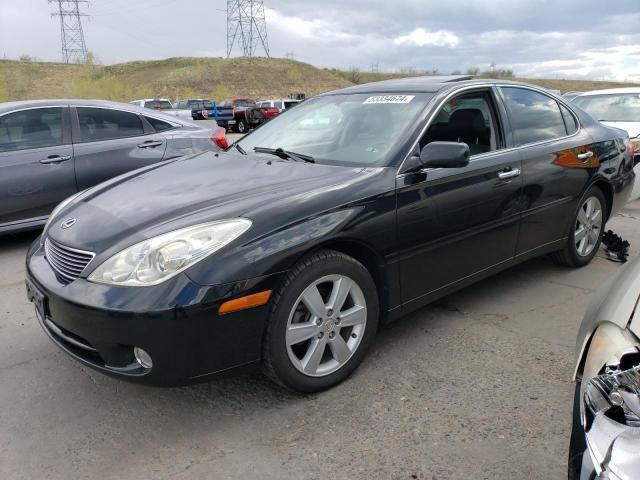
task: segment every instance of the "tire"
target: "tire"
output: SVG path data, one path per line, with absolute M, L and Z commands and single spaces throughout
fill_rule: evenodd
M 577 268 L 588 264 L 596 254 L 600 246 L 604 230 L 607 211 L 607 204 L 602 192 L 597 186 L 592 186 L 583 195 L 574 214 L 566 245 L 563 249 L 552 254 L 553 260 L 562 265 Z M 592 213 L 587 222 L 584 224 L 590 203 L 593 212 L 599 210 L 599 215 Z M 581 239 L 576 239 L 580 232 L 586 235 Z
M 244 119 L 239 119 L 236 125 L 236 132 L 244 134 L 245 133 L 248 131 L 248 125 Z
M 263 342 L 263 364 L 266 375 L 276 382 L 294 391 L 305 393 L 318 392 L 332 387 L 347 378 L 362 361 L 376 334 L 379 316 L 379 305 L 376 285 L 366 268 L 352 257 L 333 250 L 321 250 L 304 258 L 293 267 L 274 296 Z M 334 303 L 331 292 L 338 297 Z M 342 306 L 337 306 L 343 296 Z

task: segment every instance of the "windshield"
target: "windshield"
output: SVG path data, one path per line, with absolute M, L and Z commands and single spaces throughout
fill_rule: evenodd
M 573 102 L 592 116 L 599 121 L 622 122 L 640 122 L 640 94 L 620 94 L 581 96 L 574 98 Z
M 388 163 L 388 157 L 393 147 L 402 141 L 406 140 L 411 133 L 417 117 L 431 98 L 431 94 L 420 93 L 409 95 L 360 94 L 320 96 L 302 103 L 271 120 L 237 143 L 246 153 L 252 153 L 256 147 L 275 149 L 277 148 L 313 157 L 317 162 L 350 165 L 383 165 Z

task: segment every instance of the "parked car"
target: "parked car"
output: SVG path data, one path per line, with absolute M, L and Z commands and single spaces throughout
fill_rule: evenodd
M 634 149 L 635 167 L 636 176 L 640 176 L 640 88 L 620 88 L 586 92 L 574 98 L 573 102 L 592 116 L 606 125 L 623 129 L 629 134 Z M 630 200 L 640 199 L 640 179 L 636 181 Z
M 312 98 L 243 137 L 227 151 L 186 157 L 125 175 L 62 202 L 26 256 L 28 289 L 45 332 L 57 345 L 86 366 L 120 378 L 152 384 L 180 384 L 204 380 L 229 369 L 261 362 L 267 375 L 286 386 L 304 393 L 326 389 L 345 379 L 363 359 L 381 323 L 390 322 L 460 288 L 530 258 L 549 253 L 561 263 L 577 268 L 590 262 L 598 249 L 605 223 L 626 201 L 634 178 L 627 134 L 600 124 L 585 113 L 538 87 L 506 81 L 445 81 L 434 76 L 354 86 Z
M 212 142 L 212 135 L 219 144 L 226 145 L 223 132 L 200 127 L 164 115 L 159 112 L 124 104 L 102 101 L 76 100 L 39 100 L 0 104 L 0 233 L 41 227 L 55 206 L 66 197 L 122 173 L 182 155 L 221 149 Z
M 623 480 L 640 478 L 640 311 L 637 307 L 640 297 L 640 256 L 624 267 L 595 293 L 581 325 L 577 341 L 575 376 L 576 384 L 573 411 L 573 426 L 571 438 L 569 460 L 569 480 L 618 479 Z
M 280 113 L 277 108 L 269 107 L 260 107 L 254 100 L 239 98 L 224 101 L 222 105 L 226 107 L 232 107 L 234 112 L 235 122 L 235 131 L 239 133 L 247 133 L 249 129 L 260 125 L 266 122 Z
M 172 102 L 168 99 L 145 99 L 141 100 L 135 100 L 128 103 L 135 105 L 139 107 L 144 108 L 156 110 L 169 110 L 173 108 Z
M 216 104 L 214 109 L 214 104 L 211 100 L 205 99 L 188 99 L 178 101 L 175 108 L 178 110 L 190 111 L 191 118 L 194 120 L 216 120 L 219 127 L 227 128 L 235 124 L 234 112 L 232 107 L 222 106 Z
M 301 101 L 290 99 L 275 99 L 271 100 L 262 100 L 257 103 L 258 107 L 263 108 L 277 108 L 281 114 L 285 109 L 289 109 L 297 105 Z

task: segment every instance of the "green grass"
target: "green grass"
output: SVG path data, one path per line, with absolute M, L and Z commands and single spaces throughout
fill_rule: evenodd
M 128 101 L 139 98 L 164 97 L 172 99 L 195 97 L 211 97 L 220 100 L 231 97 L 270 98 L 286 97 L 292 92 L 304 92 L 309 96 L 359 83 L 409 76 L 408 74 L 358 72 L 317 68 L 305 63 L 283 59 L 251 58 L 170 58 L 165 60 L 131 62 L 108 66 L 92 65 L 71 65 L 59 63 L 27 61 L 0 61 L 0 101 L 51 98 L 95 98 L 122 101 Z M 596 82 L 572 80 L 523 79 L 528 82 L 563 91 L 608 88 L 629 85 L 615 82 Z

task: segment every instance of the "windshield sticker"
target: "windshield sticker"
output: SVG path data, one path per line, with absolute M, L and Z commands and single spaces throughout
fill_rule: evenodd
M 412 95 L 383 95 L 379 96 L 372 96 L 366 99 L 362 104 L 405 104 L 410 102 L 416 96 Z

